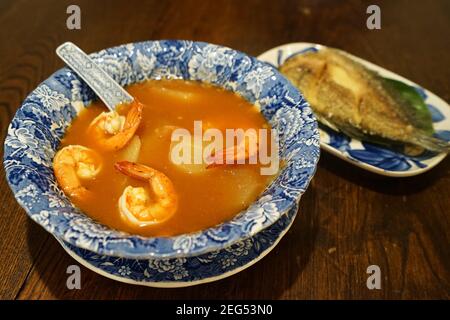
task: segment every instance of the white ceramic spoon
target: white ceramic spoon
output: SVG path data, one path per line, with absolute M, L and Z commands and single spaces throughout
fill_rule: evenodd
M 109 110 L 113 111 L 117 105 L 125 103 L 130 103 L 135 99 L 124 89 L 102 69 L 85 53 L 81 49 L 71 42 L 65 42 L 56 49 L 57 55 L 76 73 L 81 77 L 96 94 L 105 104 Z

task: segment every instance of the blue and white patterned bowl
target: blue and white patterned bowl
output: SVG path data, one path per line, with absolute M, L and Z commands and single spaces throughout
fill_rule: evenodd
M 7 180 L 19 203 L 33 219 L 56 237 L 74 248 L 89 251 L 99 255 L 135 259 L 158 259 L 181 258 L 217 252 L 254 236 L 276 223 L 295 207 L 314 174 L 319 156 L 319 134 L 316 120 L 309 106 L 300 93 L 274 68 L 240 52 L 225 47 L 199 42 L 169 40 L 165 41 L 152 41 L 123 45 L 91 54 L 91 58 L 123 86 L 149 79 L 176 78 L 205 81 L 236 92 L 259 107 L 262 113 L 279 133 L 280 155 L 285 164 L 277 178 L 248 209 L 240 213 L 232 220 L 199 232 L 177 236 L 148 238 L 129 234 L 111 229 L 94 221 L 75 207 L 58 187 L 52 170 L 52 159 L 66 130 L 79 111 L 95 98 L 94 92 L 68 68 L 62 68 L 38 86 L 25 100 L 10 124 L 5 142 L 4 163 Z
M 65 250 L 78 262 L 91 270 L 111 279 L 125 283 L 155 287 L 168 288 L 191 286 L 219 280 L 237 273 L 249 267 L 261 259 L 273 249 L 287 232 L 292 224 L 297 212 L 297 206 L 294 206 L 289 212 L 267 228 L 259 232 L 252 237 L 240 240 L 228 247 L 215 251 L 193 256 L 170 258 L 162 258 L 136 259 L 118 258 L 113 256 L 99 255 L 94 252 L 76 247 L 58 239 Z

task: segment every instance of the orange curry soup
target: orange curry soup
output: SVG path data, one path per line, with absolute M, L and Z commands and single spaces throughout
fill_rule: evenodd
M 225 128 L 269 128 L 268 124 L 257 108 L 238 95 L 220 88 L 192 81 L 178 80 L 150 80 L 146 82 L 129 86 L 127 90 L 144 105 L 142 120 L 136 134 L 140 137 L 141 145 L 137 162 L 161 171 L 173 182 L 178 199 L 178 206 L 174 215 L 169 219 L 159 224 L 141 227 L 131 225 L 122 220 L 118 206 L 118 201 L 126 186 L 150 188 L 148 183 L 127 176 L 117 171 L 113 166 L 117 161 L 124 160 L 124 149 L 112 152 L 106 152 L 98 149 L 93 137 L 88 134 L 87 129 L 94 118 L 107 109 L 102 102 L 95 102 L 81 111 L 68 130 L 61 146 L 80 145 L 93 149 L 98 152 L 102 159 L 102 167 L 95 179 L 82 181 L 84 187 L 94 195 L 88 199 L 71 199 L 75 205 L 95 220 L 115 229 L 145 236 L 169 236 L 198 231 L 221 223 L 231 219 L 238 213 L 249 206 L 272 180 L 273 176 L 260 175 L 260 164 L 227 165 L 210 168 L 200 173 L 184 170 L 170 161 L 171 135 L 164 133 L 163 127 L 170 126 L 185 128 L 192 131 L 194 122 L 200 120 L 212 127 L 222 130 L 225 135 Z

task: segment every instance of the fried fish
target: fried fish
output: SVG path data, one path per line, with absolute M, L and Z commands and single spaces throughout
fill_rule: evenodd
M 447 142 L 432 136 L 434 132 L 430 113 L 422 99 L 415 89 L 399 81 L 382 77 L 375 72 L 366 68 L 349 57 L 343 52 L 336 49 L 323 49 L 316 52 L 310 52 L 297 55 L 287 60 L 280 68 L 280 72 L 286 76 L 293 84 L 299 88 L 312 107 L 319 121 L 334 129 L 361 140 L 389 145 L 417 146 L 424 149 L 437 152 L 446 152 L 450 151 L 450 146 Z

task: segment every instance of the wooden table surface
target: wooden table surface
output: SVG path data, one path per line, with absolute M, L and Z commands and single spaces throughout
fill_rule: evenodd
M 234 276 L 214 283 L 182 289 L 157 289 L 127 285 L 112 281 L 82 267 L 82 290 L 66 289 L 66 267 L 75 263 L 49 234 L 29 219 L 15 200 L 5 180 L 2 166 L 0 185 L 0 299 L 200 299 L 204 298 L 267 299 L 437 299 L 448 299 L 450 295 L 450 161 L 446 159 L 430 172 L 411 178 L 389 178 L 367 173 L 323 152 L 315 177 L 301 201 L 299 213 L 292 228 L 273 251 L 254 266 Z M 295 41 L 316 42 L 343 49 L 411 79 L 449 101 L 450 23 L 450 4 L 448 0 L 418 1 L 336 1 L 332 0 L 286 1 L 227 0 L 221 1 L 151 1 L 133 0 L 121 1 L 1 0 L 0 5 L 0 121 L 2 144 L 10 120 L 27 94 L 63 64 L 54 53 L 55 48 L 64 41 L 72 41 L 88 52 L 128 42 L 158 39 L 186 39 L 206 41 L 231 47 L 255 56 L 272 47 Z M 366 7 L 375 2 L 381 7 L 381 30 L 367 30 L 366 25 Z M 67 30 L 66 25 L 66 7 L 77 3 L 81 9 L 81 30 Z M 380 266 L 382 278 L 382 290 L 370 290 L 366 287 L 367 267 L 373 264 Z

